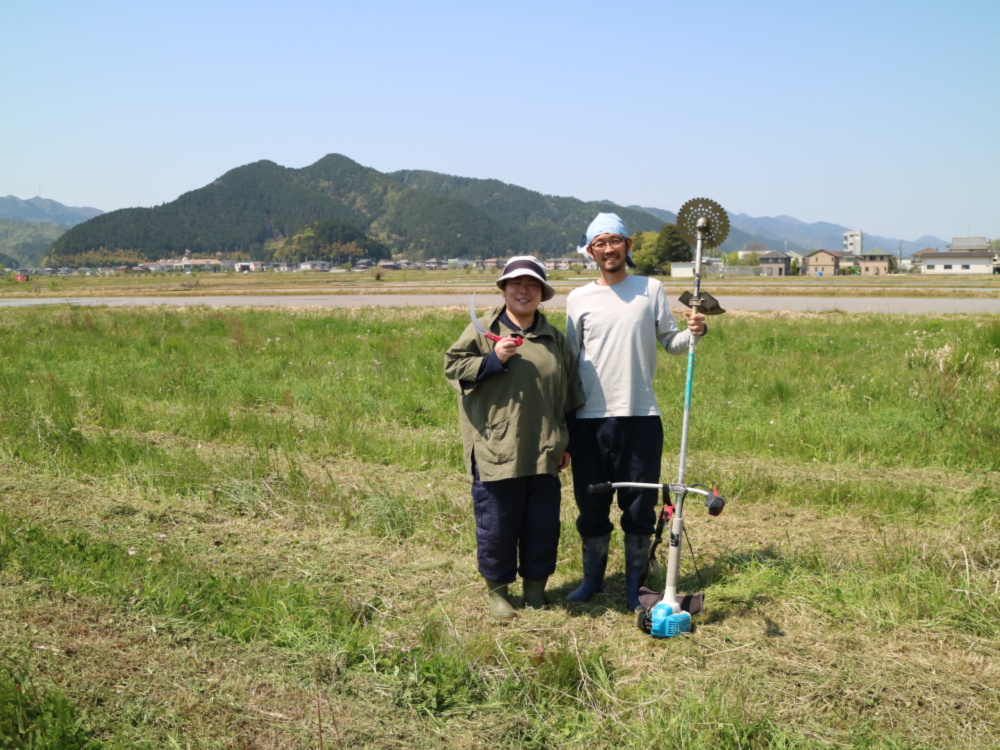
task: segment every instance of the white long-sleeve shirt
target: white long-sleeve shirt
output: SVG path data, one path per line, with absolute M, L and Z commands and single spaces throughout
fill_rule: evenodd
M 687 352 L 691 334 L 688 330 L 680 331 L 670 309 L 661 283 L 653 278 L 631 275 L 614 286 L 603 286 L 594 282 L 573 290 L 567 298 L 567 339 L 577 359 L 585 403 L 577 412 L 577 418 L 593 418 L 660 415 L 653 387 L 658 344 L 671 354 Z

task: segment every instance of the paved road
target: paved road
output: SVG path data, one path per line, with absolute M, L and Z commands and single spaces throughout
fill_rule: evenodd
M 469 300 L 468 295 L 443 294 L 333 295 L 311 294 L 273 295 L 141 297 L 49 298 L 0 299 L 0 307 L 13 307 L 42 305 L 149 306 L 194 306 L 201 305 L 213 307 L 237 306 L 310 307 L 403 307 L 407 306 L 436 307 L 467 307 Z M 726 310 L 816 312 L 837 310 L 850 313 L 943 314 L 959 313 L 974 314 L 1000 314 L 1000 299 L 905 298 L 786 296 L 720 296 L 720 303 Z M 559 294 L 544 306 L 551 309 L 565 308 L 566 296 Z M 477 306 L 486 306 L 500 295 L 482 294 L 477 300 Z

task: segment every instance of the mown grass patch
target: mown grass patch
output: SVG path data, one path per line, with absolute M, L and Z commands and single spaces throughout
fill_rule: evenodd
M 462 312 L 422 310 L 361 311 L 13 310 L 0 324 L 0 399 L 0 654 L 33 686 L 35 706 L 57 695 L 86 738 L 123 747 L 289 748 L 326 747 L 493 747 L 871 748 L 990 747 L 1000 727 L 983 699 L 1000 691 L 996 641 L 1000 486 L 992 441 L 996 322 L 988 318 L 726 317 L 699 348 L 688 478 L 720 486 L 730 505 L 716 520 L 691 502 L 688 525 L 696 556 L 684 548 L 681 588 L 705 590 L 708 606 L 692 635 L 660 642 L 639 632 L 623 605 L 621 539 L 614 537 L 606 591 L 584 606 L 562 601 L 581 576 L 571 492 L 564 486 L 563 531 L 550 608 L 499 626 L 486 616 L 455 416 L 455 397 L 441 376 L 442 352 L 466 323 Z M 685 359 L 663 356 L 657 385 L 668 439 L 662 474 L 673 476 Z
M 87 727 L 87 717 L 58 690 L 39 689 L 21 666 L 0 661 L 0 748 L 10 750 L 98 750 L 107 746 L 94 738 L 93 733 Z

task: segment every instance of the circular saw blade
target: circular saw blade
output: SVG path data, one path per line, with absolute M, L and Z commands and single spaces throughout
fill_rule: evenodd
M 707 220 L 707 225 L 703 229 L 703 247 L 714 248 L 722 244 L 727 236 L 729 229 L 728 215 L 721 205 L 711 199 L 703 198 L 696 198 L 688 201 L 679 209 L 677 216 L 677 227 L 682 237 L 692 245 L 696 245 L 698 237 L 698 220 L 703 217 Z

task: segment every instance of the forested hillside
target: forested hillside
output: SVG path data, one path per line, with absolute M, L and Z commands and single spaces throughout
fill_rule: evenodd
M 33 266 L 38 264 L 43 256 L 56 240 L 67 231 L 66 227 L 44 222 L 15 220 L 0 218 L 0 252 L 7 260 L 0 259 L 5 268 L 16 268 L 20 266 Z
M 631 209 L 604 202 L 585 202 L 575 198 L 549 196 L 520 187 L 493 180 L 458 177 L 427 171 L 397 171 L 388 175 L 406 186 L 422 192 L 445 196 L 476 207 L 495 221 L 511 228 L 521 234 L 530 247 L 524 251 L 548 256 L 557 255 L 574 251 L 584 230 L 597 213 L 603 211 L 615 211 L 622 217 L 631 231 L 658 231 L 664 222 L 644 211 Z
M 349 224 L 335 221 L 325 221 L 310 224 L 284 242 L 274 255 L 274 260 L 292 263 L 299 263 L 309 260 L 320 260 L 329 261 L 339 265 L 348 262 L 352 263 L 361 258 L 368 258 L 375 261 L 389 257 L 389 253 L 383 244 L 367 236 Z
M 552 257 L 573 252 L 586 225 L 599 210 L 618 210 L 634 231 L 657 231 L 663 223 L 651 214 L 606 203 L 548 196 L 496 181 L 454 177 L 428 172 L 399 172 L 387 175 L 334 153 L 303 169 L 289 169 L 265 160 L 234 169 L 212 183 L 159 207 L 116 210 L 76 226 L 55 242 L 45 261 L 50 265 L 78 265 L 84 255 L 91 265 L 103 256 L 112 262 L 177 257 L 189 249 L 193 256 L 257 257 L 266 260 L 300 255 L 311 240 L 287 244 L 291 238 L 316 222 L 338 222 L 368 239 L 355 243 L 355 248 L 369 245 L 377 258 L 380 248 L 415 258 L 489 257 L 525 253 Z
M 16 259 L 3 253 L 0 253 L 0 265 L 4 269 L 16 269 L 22 264 Z
M 266 249 L 269 242 L 277 243 L 307 224 L 319 220 L 355 221 L 353 212 L 297 179 L 296 173 L 267 160 L 232 170 L 207 186 L 180 196 L 176 201 L 156 207 L 124 209 L 104 214 L 73 228 L 54 244 L 45 260 L 51 265 L 74 265 L 74 255 L 103 253 L 116 259 L 116 254 L 134 252 L 140 260 L 177 257 L 189 249 L 194 256 L 220 254 L 238 257 L 270 255 Z

